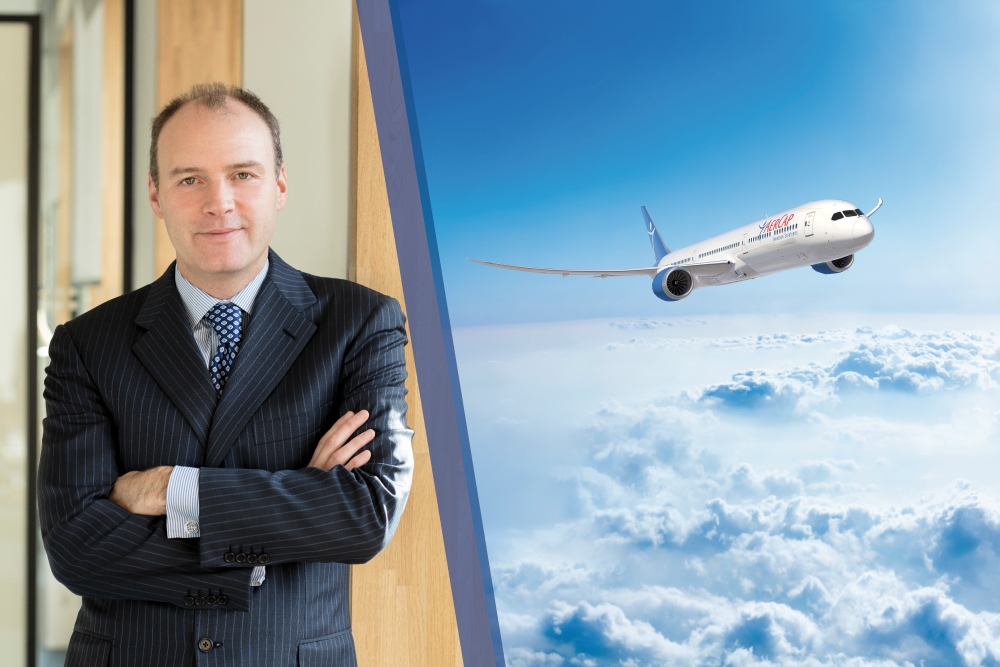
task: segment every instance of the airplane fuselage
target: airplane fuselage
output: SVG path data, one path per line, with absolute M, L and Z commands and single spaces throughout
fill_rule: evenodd
M 476 260 L 471 261 L 504 269 L 536 273 L 599 277 L 628 276 L 647 276 L 652 278 L 652 290 L 657 297 L 667 302 L 675 302 L 685 298 L 696 288 L 744 281 L 789 269 L 810 266 L 819 273 L 830 274 L 842 273 L 853 265 L 855 253 L 868 245 L 874 239 L 874 229 L 868 217 L 883 205 L 880 197 L 877 205 L 867 214 L 848 201 L 830 199 L 811 202 L 673 251 L 669 250 L 645 206 L 641 207 L 646 229 L 656 262 L 655 266 L 621 269 L 564 269 L 531 267 Z
M 808 203 L 705 240 L 668 253 L 656 265 L 661 268 L 713 262 L 732 262 L 730 269 L 713 277 L 695 276 L 695 286 L 719 285 L 746 280 L 789 269 L 831 262 L 850 255 L 867 246 L 875 236 L 871 221 L 853 204 L 842 200 L 821 200 Z

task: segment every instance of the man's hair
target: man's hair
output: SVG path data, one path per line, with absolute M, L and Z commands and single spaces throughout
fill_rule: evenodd
M 149 172 L 154 183 L 158 188 L 159 182 L 158 157 L 158 139 L 166 122 L 178 112 L 181 108 L 190 103 L 196 103 L 210 110 L 225 110 L 231 99 L 237 101 L 252 109 L 266 124 L 272 136 L 274 152 L 276 177 L 280 171 L 283 161 L 280 137 L 279 123 L 271 111 L 254 93 L 237 86 L 227 86 L 221 83 L 216 82 L 194 86 L 188 92 L 173 99 L 154 117 L 151 127 L 151 138 Z

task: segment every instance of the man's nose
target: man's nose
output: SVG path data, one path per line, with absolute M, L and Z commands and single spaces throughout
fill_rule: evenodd
M 235 205 L 233 194 L 233 190 L 230 184 L 224 180 L 220 180 L 212 183 L 209 189 L 207 198 L 204 205 L 204 213 L 211 215 L 225 215 L 233 212 Z

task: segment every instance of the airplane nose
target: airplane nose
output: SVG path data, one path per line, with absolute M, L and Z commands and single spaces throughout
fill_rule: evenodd
M 859 241 L 870 242 L 874 235 L 874 229 L 870 221 L 865 217 L 859 216 L 853 227 L 853 238 Z

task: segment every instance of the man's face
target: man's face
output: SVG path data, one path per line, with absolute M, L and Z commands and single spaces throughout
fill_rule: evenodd
M 202 286 L 249 280 L 263 267 L 277 212 L 285 206 L 287 190 L 284 166 L 276 177 L 272 138 L 265 122 L 249 108 L 233 99 L 222 109 L 208 109 L 195 102 L 183 106 L 163 127 L 158 142 L 159 187 L 149 179 L 149 197 L 154 213 L 165 221 L 167 232 L 176 252 L 178 268 L 187 279 Z

